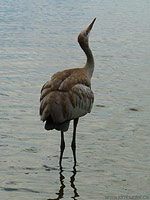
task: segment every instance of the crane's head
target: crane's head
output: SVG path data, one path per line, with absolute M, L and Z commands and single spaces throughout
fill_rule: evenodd
M 79 34 L 78 39 L 79 44 L 82 46 L 83 44 L 88 45 L 88 40 L 90 32 L 96 19 L 95 17 L 94 19 L 90 25 Z

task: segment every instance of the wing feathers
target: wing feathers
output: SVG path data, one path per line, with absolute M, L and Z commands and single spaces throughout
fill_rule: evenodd
M 52 76 L 51 80 L 46 82 L 43 86 L 41 90 L 41 94 L 40 101 L 41 101 L 40 110 L 41 119 L 42 121 L 46 121 L 45 125 L 45 129 L 49 130 L 54 129 L 61 130 L 65 131 L 68 130 L 70 120 L 83 116 L 91 111 L 92 105 L 94 100 L 94 96 L 92 91 L 91 88 L 90 81 L 87 76 L 87 74 L 84 70 L 83 68 L 75 68 L 77 69 L 65 70 L 61 72 L 58 72 Z
M 81 72 L 81 68 L 76 68 L 76 71 L 75 69 L 67 70 L 63 70 L 65 71 L 55 73 L 52 77 L 51 80 L 46 82 L 43 86 L 41 92 L 42 93 L 44 89 L 51 89 L 51 91 L 55 91 L 57 90 L 66 92 L 70 90 L 71 88 L 77 84 L 81 84 L 85 85 L 89 87 L 91 87 L 90 81 L 89 80 L 86 74 L 83 70 Z M 41 98 L 42 100 L 42 97 Z
M 93 93 L 90 88 L 86 86 L 81 84 L 77 84 L 68 92 L 57 91 L 53 91 L 49 93 L 45 96 L 41 102 L 40 112 L 42 121 L 45 121 L 48 117 L 50 115 L 54 122 L 57 123 L 62 123 L 66 121 L 71 120 L 84 115 L 91 111 L 92 105 L 94 100 L 94 96 Z

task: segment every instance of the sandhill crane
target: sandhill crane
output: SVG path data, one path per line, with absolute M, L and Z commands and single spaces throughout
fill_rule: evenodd
M 59 165 L 61 166 L 63 154 L 65 147 L 64 132 L 68 131 L 69 125 L 71 120 L 74 120 L 73 131 L 73 136 L 71 146 L 73 152 L 74 162 L 74 166 L 76 166 L 76 130 L 78 122 L 79 117 L 83 116 L 91 112 L 92 106 L 94 99 L 94 95 L 91 89 L 91 78 L 93 73 L 94 67 L 94 60 L 92 52 L 89 47 L 89 34 L 91 30 L 96 19 L 96 17 L 89 26 L 80 33 L 78 37 L 78 41 L 83 51 L 85 52 L 87 59 L 85 66 L 82 68 L 77 68 L 66 70 L 59 72 L 55 73 L 51 78 L 51 80 L 46 82 L 43 86 L 41 90 L 40 103 L 41 101 L 40 107 L 40 111 L 41 119 L 45 124 L 45 129 L 48 130 L 57 129 L 55 130 L 61 131 L 61 135 L 60 156 Z

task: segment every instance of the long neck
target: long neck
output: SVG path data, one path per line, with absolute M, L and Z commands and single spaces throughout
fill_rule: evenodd
M 91 78 L 94 70 L 94 60 L 92 52 L 90 48 L 89 49 L 89 44 L 88 43 L 84 44 L 86 43 L 80 43 L 81 48 L 82 48 L 86 55 L 87 59 L 86 63 L 84 68 L 88 71 L 89 77 L 90 78 Z

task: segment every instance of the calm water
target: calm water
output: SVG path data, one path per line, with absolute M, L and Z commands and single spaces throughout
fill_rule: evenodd
M 133 198 L 136 194 L 144 199 L 150 199 L 150 142 L 149 138 L 150 132 L 150 53 L 150 0 L 125 0 L 110 0 L 106 1 L 98 0 L 75 1 L 27 0 L 0 1 L 0 121 L 0 200 L 36 200 L 59 199 L 93 200 L 121 198 L 121 196 Z M 95 102 L 91 114 L 81 118 L 77 131 L 77 156 L 78 164 L 75 172 L 73 168 L 72 153 L 70 147 L 72 136 L 72 125 L 65 135 L 66 143 L 66 148 L 63 161 L 63 171 L 59 170 L 58 162 L 59 158 L 60 133 L 55 131 L 48 132 L 44 130 L 38 114 L 40 90 L 42 85 L 47 81 L 54 72 L 75 67 L 82 67 L 85 62 L 85 57 L 76 40 L 78 33 L 91 22 L 94 17 L 98 17 L 90 36 L 90 45 L 95 57 L 95 70 L 92 81 L 92 85 L 95 96 Z

